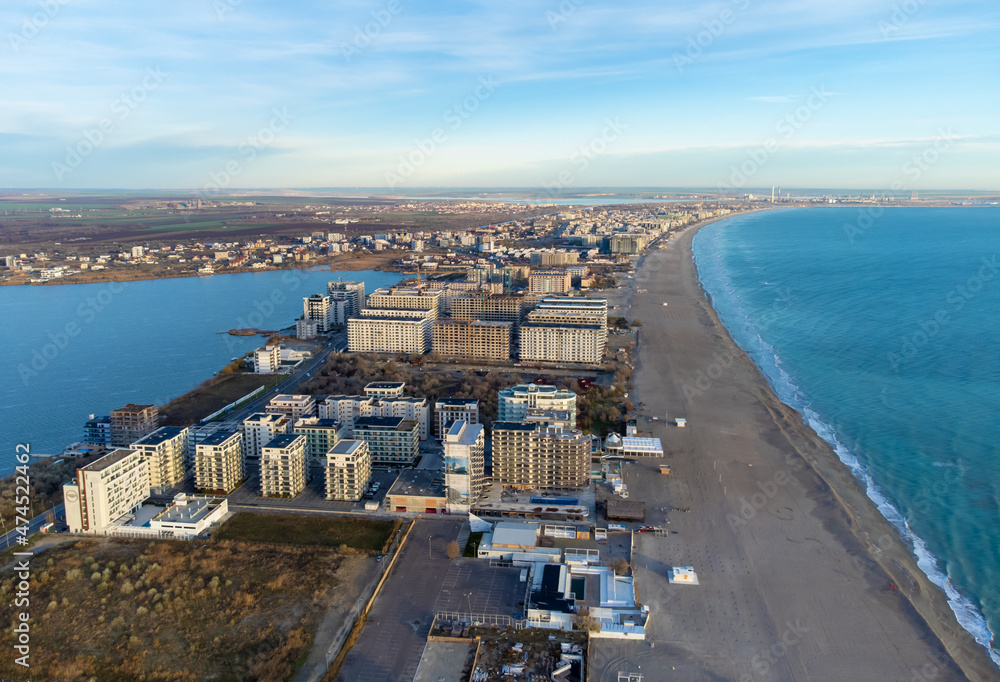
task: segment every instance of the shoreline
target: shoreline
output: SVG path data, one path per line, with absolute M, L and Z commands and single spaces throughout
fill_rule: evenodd
M 834 508 L 824 508 L 824 491 L 818 488 L 808 492 L 822 511 L 813 513 L 838 539 L 848 554 L 854 554 L 845 539 L 856 543 L 862 558 L 872 562 L 885 574 L 965 676 L 971 680 L 996 679 L 998 672 L 988 653 L 958 621 L 945 593 L 918 567 L 915 555 L 900 533 L 883 515 L 862 485 L 828 443 L 805 422 L 801 413 L 781 401 L 760 369 L 735 342 L 722 322 L 701 285 L 694 259 L 692 240 L 699 229 L 735 215 L 696 223 L 678 232 L 671 240 L 671 247 L 681 251 L 681 257 L 687 264 L 687 272 L 681 274 L 690 289 L 697 294 L 694 304 L 707 316 L 708 329 L 736 361 L 745 375 L 740 378 L 759 406 L 763 408 L 787 447 L 804 461 L 827 490 Z

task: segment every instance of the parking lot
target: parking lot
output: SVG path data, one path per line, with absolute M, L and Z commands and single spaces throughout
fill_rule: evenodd
M 250 476 L 241 487 L 229 495 L 229 507 L 257 507 L 261 506 L 281 508 L 291 510 L 318 510 L 340 512 L 364 512 L 364 503 L 369 500 L 363 498 L 360 502 L 342 501 L 329 501 L 325 499 L 325 481 L 323 469 L 314 467 L 310 471 L 312 478 L 308 481 L 306 489 L 292 499 L 261 497 L 259 493 L 260 489 L 259 473 Z M 398 472 L 392 472 L 385 470 L 372 470 L 372 482 L 379 482 L 379 489 L 372 499 L 378 502 L 381 508 L 383 500 L 389 488 L 398 476 Z
M 520 582 L 520 568 L 492 568 L 487 560 L 475 559 L 459 559 L 450 566 L 445 574 L 441 589 L 434 606 L 435 612 L 447 611 L 474 615 L 505 615 L 510 616 L 523 615 L 523 605 L 527 583 Z

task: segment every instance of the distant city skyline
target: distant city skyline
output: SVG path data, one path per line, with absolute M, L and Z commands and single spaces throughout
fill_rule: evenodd
M 539 187 L 555 197 L 590 187 L 698 187 L 758 192 L 771 186 L 883 191 L 1000 189 L 1000 102 L 994 34 L 1000 22 L 1000 7 L 983 2 L 791 3 L 784 0 L 661 3 L 576 0 L 536 4 L 444 2 L 426 6 L 406 0 L 340 3 L 224 0 L 127 5 L 56 0 L 46 4 L 16 0 L 0 9 L 0 79 L 6 98 L 0 114 L 0 187 L 213 190 L 292 187 L 360 187 L 402 191 L 433 187 Z

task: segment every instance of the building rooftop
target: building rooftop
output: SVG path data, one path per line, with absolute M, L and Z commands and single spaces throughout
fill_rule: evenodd
M 208 436 L 198 444 L 204 445 L 213 446 L 221 445 L 233 437 L 240 435 L 238 432 L 233 431 L 221 430 L 214 433 Z
M 121 461 L 136 452 L 134 450 L 123 448 L 119 448 L 82 468 L 83 470 L 90 471 L 102 471 Z
M 287 448 L 296 440 L 304 437 L 295 433 L 291 434 L 281 434 L 275 437 L 263 447 L 265 448 Z
M 155 409 L 156 405 L 150 405 L 128 404 L 122 407 L 112 410 L 112 414 L 117 413 L 139 413 L 151 408 Z
M 402 496 L 445 497 L 445 490 L 443 475 L 440 471 L 424 469 L 404 469 L 388 491 L 387 496 Z
M 511 422 L 503 422 L 497 421 L 492 424 L 491 433 L 500 430 L 519 431 L 532 432 L 538 429 L 538 425 L 533 423 Z
M 345 455 L 352 455 L 356 453 L 356 451 L 362 447 L 365 442 L 364 440 L 346 439 L 340 441 L 332 448 L 328 452 L 328 454 Z
M 492 542 L 494 546 L 498 545 L 525 547 L 534 547 L 537 541 L 540 525 L 536 523 L 502 522 L 497 522 L 493 531 Z
M 279 413 L 269 413 L 259 412 L 250 415 L 242 422 L 245 424 L 249 422 L 270 422 L 287 419 L 286 415 Z
M 295 421 L 293 428 L 297 429 L 302 428 L 318 428 L 339 430 L 342 426 L 341 422 L 337 420 L 314 417 L 302 417 Z
M 401 389 L 405 386 L 405 382 L 372 382 L 365 386 L 365 390 L 396 390 Z
M 186 495 L 182 493 L 175 497 L 174 502 L 163 511 L 156 515 L 153 520 L 163 523 L 182 523 L 195 524 L 213 511 L 223 500 L 219 498 Z
M 169 426 L 165 426 L 157 429 L 151 433 L 134 442 L 133 445 L 150 445 L 155 446 L 172 439 L 176 437 L 188 429 L 184 427 Z
M 445 407 L 448 406 L 457 406 L 478 405 L 479 401 L 478 399 L 448 398 L 442 398 L 435 401 L 435 406 Z
M 633 452 L 656 453 L 663 453 L 662 441 L 658 438 L 632 437 L 626 437 L 621 439 L 621 445 L 624 450 Z
M 409 431 L 417 427 L 417 421 L 404 419 L 399 417 L 379 417 L 372 416 L 368 417 L 361 417 L 354 420 L 354 429 L 390 429 L 402 431 Z

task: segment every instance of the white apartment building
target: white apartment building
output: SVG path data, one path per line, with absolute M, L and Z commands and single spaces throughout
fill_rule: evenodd
M 140 454 L 130 449 L 116 449 L 116 450 L 76 471 L 76 480 L 63 485 L 66 520 L 71 532 L 82 532 L 99 533 L 117 520 L 136 509 L 150 494 L 149 464 Z
M 446 432 L 443 441 L 447 506 L 449 513 L 467 513 L 480 496 L 484 485 L 484 447 L 485 441 L 483 424 L 470 424 L 461 420 L 453 423 Z
M 150 485 L 154 492 L 160 493 L 183 483 L 186 477 L 186 461 L 189 445 L 189 430 L 185 427 L 166 426 L 160 428 L 135 442 L 131 445 L 131 449 L 139 454 L 149 465 Z
M 254 371 L 257 373 L 276 373 L 280 371 L 281 361 L 280 345 L 266 345 L 265 347 L 259 348 L 254 351 Z
M 313 294 L 303 299 L 303 318 L 317 322 L 319 333 L 324 333 L 330 330 L 334 324 L 334 309 L 331 305 L 331 299 L 329 295 L 317 294 Z
M 378 289 L 368 295 L 366 307 L 389 310 L 422 310 L 431 312 L 432 319 L 436 319 L 439 315 L 441 310 L 440 300 L 442 292 L 414 287 L 395 287 L 387 289 Z
M 394 353 L 425 353 L 430 349 L 432 338 L 433 312 L 428 310 L 393 310 L 365 308 L 359 317 L 351 318 L 348 322 L 348 347 L 351 352 Z
M 545 362 L 599 364 L 602 362 L 606 345 L 607 329 L 601 326 L 588 326 L 566 327 L 526 323 L 521 327 L 520 346 L 520 360 L 525 361 L 540 361 Z
M 326 454 L 326 500 L 356 501 L 361 499 L 371 478 L 371 460 L 368 445 L 364 440 L 347 439 L 339 442 Z
M 315 415 L 315 401 L 312 395 L 296 394 L 279 394 L 272 399 L 265 408 L 265 412 L 272 414 L 283 414 L 287 416 L 292 423 L 302 417 Z
M 315 320 L 307 319 L 300 319 L 296 321 L 296 338 L 303 340 L 309 340 L 314 339 L 319 332 L 319 324 Z
M 431 425 L 431 414 L 430 405 L 426 398 L 422 398 L 402 395 L 404 382 L 375 382 L 365 387 L 366 396 L 333 395 L 322 398 L 317 405 L 317 411 L 319 418 L 340 421 L 349 437 L 353 437 L 355 420 L 364 417 L 395 417 L 418 422 L 420 440 L 427 440 L 430 435 Z
M 307 464 L 314 464 L 324 462 L 326 455 L 345 435 L 347 430 L 342 423 L 336 420 L 320 418 L 315 416 L 307 416 L 295 421 L 292 428 L 292 433 L 304 436 L 306 440 L 306 446 Z
M 306 437 L 294 434 L 284 434 L 276 437 L 262 448 L 261 461 L 261 495 L 265 497 L 276 497 L 293 498 L 306 488 Z
M 577 395 L 572 391 L 549 385 L 521 384 L 498 391 L 498 422 L 526 422 L 529 414 L 551 411 L 555 413 L 568 413 L 568 422 L 566 428 L 571 429 L 575 427 L 577 412 Z
M 450 422 L 460 420 L 470 424 L 479 424 L 479 401 L 475 399 L 453 398 L 443 398 L 436 401 L 434 407 L 434 434 L 436 438 L 443 439 L 447 431 Z
M 365 283 L 362 281 L 332 281 L 328 283 L 328 293 L 333 299 L 345 301 L 345 320 L 360 315 L 361 310 L 365 308 Z
M 285 414 L 256 413 L 249 416 L 242 424 L 245 452 L 245 457 L 254 459 L 262 457 L 262 448 L 279 435 L 288 433 L 292 424 Z
M 194 465 L 195 475 L 195 488 L 201 491 L 227 494 L 233 491 L 246 477 L 244 457 L 244 438 L 242 433 L 233 431 L 217 431 L 204 439 L 196 445 L 196 452 Z

